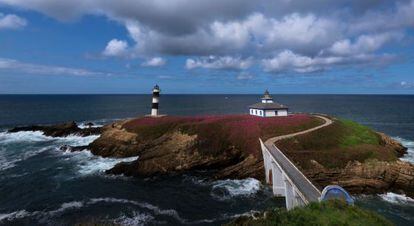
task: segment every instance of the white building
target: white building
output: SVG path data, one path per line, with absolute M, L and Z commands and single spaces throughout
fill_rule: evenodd
M 266 90 L 263 97 L 261 98 L 261 102 L 249 106 L 249 111 L 250 115 L 253 115 L 263 117 L 285 116 L 289 115 L 288 114 L 288 107 L 274 102 L 268 91 L 269 90 Z

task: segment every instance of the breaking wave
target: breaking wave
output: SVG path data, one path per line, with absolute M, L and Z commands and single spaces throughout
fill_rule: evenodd
M 407 195 L 395 194 L 397 193 L 387 192 L 389 193 L 379 195 L 382 199 L 388 202 L 395 204 L 413 205 L 414 205 L 414 199 L 406 196 Z
M 208 219 L 192 220 L 185 219 L 180 216 L 176 210 L 172 209 L 162 209 L 157 206 L 144 202 L 135 201 L 135 200 L 122 199 L 110 197 L 103 197 L 99 198 L 92 198 L 86 201 L 78 201 L 66 202 L 60 205 L 60 207 L 56 209 L 48 211 L 35 211 L 19 210 L 9 213 L 0 213 L 0 223 L 12 222 L 16 220 L 27 218 L 33 218 L 41 222 L 46 222 L 51 218 L 64 214 L 66 211 L 78 209 L 102 203 L 113 203 L 133 205 L 153 212 L 154 215 L 162 215 L 171 217 L 182 224 L 193 225 L 193 224 L 208 223 L 235 218 L 242 216 L 250 216 L 258 212 L 253 210 L 242 214 L 224 214 L 217 218 Z M 141 213 L 133 210 L 132 214 L 128 214 L 122 213 L 118 218 L 111 220 L 113 223 L 123 225 L 140 225 L 155 220 L 154 216 L 148 213 Z
M 414 163 L 414 141 L 412 141 L 402 138 L 398 137 L 394 137 L 394 139 L 400 142 L 403 146 L 407 148 L 407 154 L 406 154 L 401 158 L 400 159 L 404 161 L 411 162 L 409 163 Z
M 131 226 L 140 225 L 144 225 L 144 224 L 154 220 L 154 217 L 151 215 L 144 213 L 140 213 L 136 211 L 132 211 L 132 216 L 127 216 L 126 214 L 122 214 L 121 216 L 116 219 L 113 220 L 113 224 L 114 223 L 118 225 Z
M 65 152 L 66 155 L 70 155 L 72 160 L 74 160 L 78 162 L 77 166 L 78 172 L 79 174 L 83 175 L 87 175 L 92 174 L 101 173 L 112 168 L 117 164 L 121 162 L 129 162 L 134 161 L 138 159 L 138 157 L 118 158 L 110 158 L 106 157 L 106 158 L 99 156 L 93 155 L 90 151 L 86 150 L 82 150 L 84 151 L 70 153 L 72 152 Z
M 238 180 L 221 180 L 213 182 L 212 191 L 212 195 L 217 198 L 220 199 L 229 199 L 236 196 L 248 196 L 252 195 L 256 193 L 260 190 L 261 185 L 260 181 L 257 180 L 253 178 L 246 178 L 248 179 Z
M 51 137 L 43 135 L 43 132 L 37 131 L 24 131 L 20 132 L 11 133 L 5 132 L 0 132 L 0 144 L 21 143 L 29 143 L 50 141 L 74 146 L 78 146 L 87 145 L 92 142 L 100 136 L 98 135 L 93 135 L 84 137 L 75 135 L 71 135 L 64 137 Z
M 186 223 L 188 221 L 180 217 L 176 211 L 172 209 L 162 209 L 158 207 L 148 203 L 125 199 L 121 199 L 109 197 L 102 198 L 93 198 L 86 201 L 75 201 L 63 203 L 59 208 L 53 210 L 47 211 L 35 211 L 31 212 L 24 210 L 18 210 L 14 212 L 8 213 L 0 213 L 0 223 L 7 221 L 12 221 L 20 219 L 32 217 L 40 221 L 45 221 L 50 218 L 56 216 L 60 215 L 68 210 L 78 209 L 89 206 L 98 204 L 103 202 L 108 203 L 113 203 L 128 204 L 137 206 L 141 208 L 149 210 L 153 212 L 157 215 L 166 215 L 174 218 L 182 223 Z M 145 214 L 146 215 L 139 214 L 132 218 L 124 216 L 116 219 L 117 223 L 122 223 L 120 222 L 131 223 L 126 225 L 134 225 L 133 222 L 143 222 L 145 217 L 145 220 L 149 220 L 153 218 L 151 215 Z
M 62 145 L 79 146 L 83 146 L 89 144 L 99 137 L 98 135 L 94 135 L 82 137 L 80 136 L 72 135 L 64 137 L 50 137 L 43 135 L 43 133 L 39 131 L 27 131 L 23 132 L 10 133 L 6 132 L 0 132 L 0 171 L 6 170 L 15 167 L 17 163 L 18 163 L 32 157 L 44 152 L 48 150 L 57 149 Z
M 0 143 L 3 144 L 15 143 L 28 142 L 34 142 L 49 141 L 54 139 L 55 138 L 45 136 L 44 137 L 43 132 L 37 131 L 23 131 L 19 132 L 12 133 L 4 132 L 0 132 Z

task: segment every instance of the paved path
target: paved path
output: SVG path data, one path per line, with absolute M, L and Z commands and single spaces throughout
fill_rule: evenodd
M 325 123 L 319 126 L 303 131 L 285 135 L 274 137 L 267 140 L 264 143 L 272 157 L 279 165 L 283 170 L 288 177 L 308 202 L 318 201 L 321 193 L 291 161 L 273 144 L 277 141 L 312 132 L 332 124 L 332 120 L 328 118 L 323 116 L 315 115 L 325 121 Z
M 330 119 L 326 117 L 318 115 L 314 115 L 317 117 L 325 121 L 325 123 L 319 126 L 306 130 L 290 134 L 274 137 L 267 140 L 266 141 L 265 143 L 268 144 L 268 143 L 273 144 L 277 141 L 284 139 L 290 138 L 295 136 L 305 134 L 322 128 L 328 126 L 334 122 Z

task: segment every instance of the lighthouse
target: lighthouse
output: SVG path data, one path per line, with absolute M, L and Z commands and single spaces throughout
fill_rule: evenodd
M 249 109 L 250 115 L 253 115 L 261 117 L 265 117 L 284 116 L 288 116 L 288 107 L 284 105 L 277 103 L 274 102 L 272 97 L 268 91 L 267 89 L 261 99 L 261 102 L 249 106 Z
M 152 92 L 152 103 L 151 116 L 154 117 L 158 117 L 159 115 L 159 105 L 160 89 L 158 85 L 155 85 Z

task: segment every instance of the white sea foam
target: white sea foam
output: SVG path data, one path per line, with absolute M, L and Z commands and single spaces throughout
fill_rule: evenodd
M 37 150 L 31 151 L 26 151 L 22 153 L 13 153 L 13 156 L 7 156 L 5 152 L 6 152 L 6 148 L 1 148 L 0 151 L 0 171 L 15 167 L 16 163 L 20 162 L 37 155 L 49 149 L 53 148 L 53 146 L 48 146 Z
M 165 215 L 170 216 L 180 221 L 181 222 L 186 222 L 186 220 L 181 218 L 177 212 L 175 210 L 171 209 L 161 209 L 158 207 L 148 203 L 144 202 L 140 202 L 132 200 L 125 199 L 121 199 L 109 197 L 104 197 L 106 198 L 94 198 L 89 200 L 88 204 L 95 204 L 100 202 L 115 203 L 131 204 L 143 208 L 148 209 L 159 215 Z
M 404 161 L 411 162 L 409 163 L 414 163 L 414 141 L 407 140 L 399 137 L 394 137 L 394 139 L 400 142 L 403 146 L 407 148 L 407 154 L 406 154 L 401 158 L 400 159 Z
M 33 215 L 33 213 L 31 213 L 25 210 L 19 210 L 14 212 L 8 213 L 0 213 L 0 223 L 4 221 L 12 221 L 17 219 L 21 219 L 27 217 L 29 217 Z
M 11 133 L 5 132 L 1 132 L 0 135 L 0 143 L 5 144 L 13 143 L 28 142 L 37 142 L 53 140 L 55 138 L 51 137 L 45 136 L 44 137 L 43 132 L 37 131 L 23 131 L 19 132 Z
M 72 135 L 68 135 L 70 136 L 54 138 L 60 143 L 61 143 L 73 146 L 83 146 L 87 145 L 91 143 L 99 137 L 99 135 L 94 135 L 82 137 L 83 136 Z
M 59 208 L 48 211 L 35 211 L 31 212 L 24 210 L 19 210 L 9 213 L 0 214 L 0 223 L 4 223 L 7 221 L 11 222 L 15 220 L 31 217 L 35 218 L 40 222 L 47 222 L 51 218 L 58 216 L 70 210 L 79 209 L 104 202 L 105 203 L 114 203 L 134 205 L 135 206 L 152 211 L 156 215 L 162 215 L 172 217 L 177 220 L 182 224 L 189 224 L 189 225 L 205 223 L 211 223 L 220 220 L 230 219 L 242 216 L 249 216 L 258 211 L 252 211 L 241 214 L 224 214 L 217 218 L 207 219 L 203 219 L 191 221 L 180 217 L 176 210 L 170 209 L 162 209 L 157 206 L 145 202 L 141 202 L 133 200 L 108 197 L 103 197 L 99 198 L 93 198 L 83 201 L 74 201 L 62 203 Z M 112 221 L 116 224 L 125 225 L 141 225 L 155 220 L 154 216 L 147 213 L 142 213 L 134 211 L 130 217 L 124 214 Z
M 103 127 L 103 125 L 101 124 L 95 123 L 94 122 L 92 126 L 85 125 L 88 123 L 84 122 L 82 122 L 78 124 L 78 127 L 82 129 L 89 128 L 96 128 Z
M 217 198 L 222 199 L 229 199 L 236 196 L 247 196 L 252 195 L 256 193 L 260 190 L 261 182 L 253 178 L 246 178 L 248 179 L 238 180 L 220 180 L 213 183 L 212 191 L 212 195 Z M 223 191 L 224 188 L 225 193 L 218 194 L 218 192 Z
M 43 132 L 39 131 L 24 131 L 20 132 L 11 133 L 5 132 L 0 132 L 0 144 L 32 142 L 57 141 L 57 142 L 75 146 L 87 145 L 92 142 L 100 136 L 96 135 L 87 136 L 83 137 L 75 135 L 71 135 L 64 137 L 51 137 L 43 135 Z
M 396 204 L 414 205 L 414 199 L 406 196 L 407 195 L 395 194 L 397 193 L 387 192 L 389 193 L 379 195 L 382 199 L 388 202 Z
M 118 218 L 112 221 L 116 224 L 127 226 L 131 225 L 132 226 L 139 225 L 143 225 L 150 222 L 150 221 L 154 220 L 154 217 L 151 215 L 145 213 L 141 213 L 134 211 L 133 210 L 132 216 L 128 216 L 124 214 L 123 214 Z
M 1 171 L 15 167 L 17 163 L 25 160 L 29 158 L 37 155 L 47 150 L 59 147 L 63 145 L 80 146 L 88 145 L 100 136 L 94 135 L 82 137 L 80 136 L 72 135 L 65 137 L 49 137 L 42 134 L 44 133 L 37 131 L 34 132 L 28 131 L 26 132 L 18 132 L 14 133 L 2 132 L 0 134 L 0 171 Z M 27 148 L 20 148 L 20 150 L 11 152 L 7 150 L 7 145 L 16 144 L 20 144 L 27 145 Z M 33 148 L 33 144 L 37 142 L 47 142 L 47 146 L 37 149 Z
M 84 151 L 76 152 L 65 152 L 65 154 L 70 155 L 72 160 L 74 160 L 78 162 L 78 173 L 82 175 L 86 175 L 98 173 L 101 173 L 107 170 L 112 168 L 117 164 L 121 162 L 129 162 L 134 161 L 138 159 L 138 157 L 118 158 L 105 158 L 100 156 L 96 156 L 91 153 L 91 152 L 87 150 L 82 150 Z

